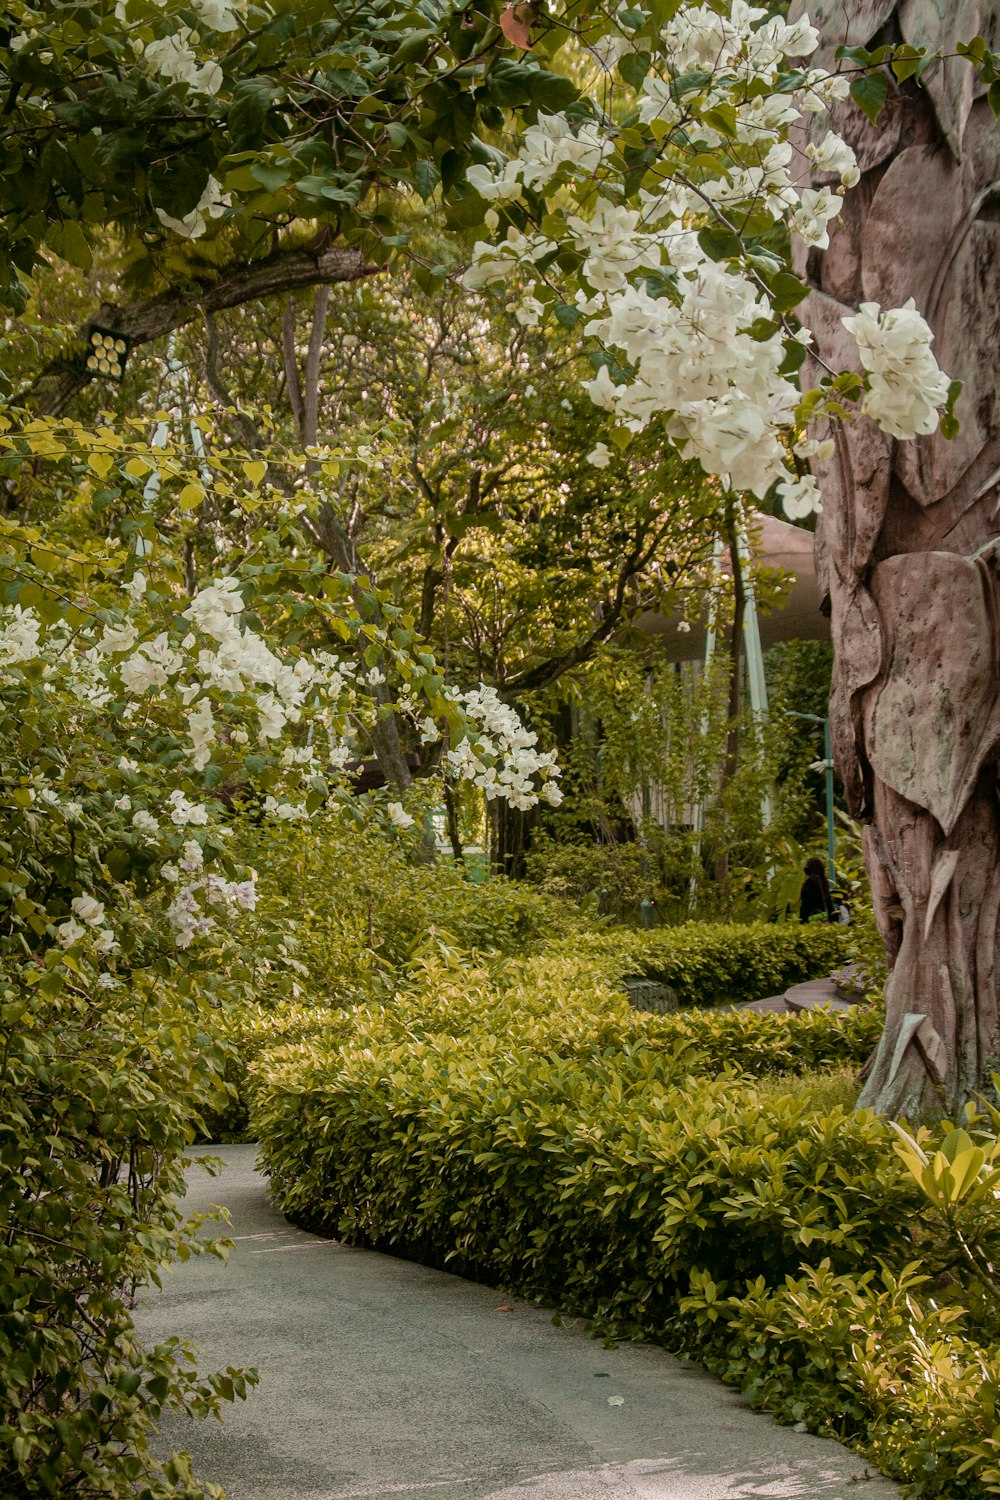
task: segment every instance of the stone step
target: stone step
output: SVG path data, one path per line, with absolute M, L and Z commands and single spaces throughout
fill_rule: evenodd
M 784 995 L 777 995 L 750 1002 L 743 1002 L 732 1006 L 733 1010 L 762 1014 L 767 1013 L 788 1013 L 788 1007 Z
M 785 993 L 784 998 L 788 1009 L 796 1013 L 822 1008 L 841 1010 L 849 1009 L 854 1002 L 846 998 L 832 978 L 824 978 L 804 982 L 790 987 Z

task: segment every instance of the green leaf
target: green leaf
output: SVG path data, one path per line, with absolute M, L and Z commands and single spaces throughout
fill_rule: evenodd
M 579 308 L 557 300 L 553 305 L 553 311 L 558 321 L 565 327 L 571 329 L 575 328 L 582 319 L 584 315 Z
M 58 255 L 72 265 L 84 271 L 89 271 L 93 263 L 91 247 L 79 222 L 74 219 L 62 219 L 53 223 L 46 232 L 45 243 Z
M 422 199 L 426 202 L 431 198 L 440 180 L 440 174 L 436 166 L 431 162 L 422 159 L 415 163 L 412 173 L 414 186 Z
M 933 60 L 924 48 L 917 49 L 908 44 L 904 44 L 894 50 L 891 62 L 891 69 L 896 80 L 901 82 L 911 77 L 919 76 Z
M 293 163 L 257 162 L 250 166 L 250 174 L 255 181 L 268 192 L 272 193 L 276 192 L 287 184 L 292 174 L 294 168 Z
M 888 77 L 881 73 L 876 73 L 854 80 L 849 87 L 851 96 L 872 123 L 876 123 L 879 114 L 887 99 L 889 87 Z
M 742 245 L 739 236 L 723 226 L 713 225 L 701 229 L 698 233 L 698 241 L 700 246 L 711 259 L 718 262 L 739 257 L 742 252 Z
M 649 70 L 651 62 L 651 54 L 646 51 L 625 53 L 617 65 L 617 71 L 624 82 L 637 91 L 640 90 Z
M 723 103 L 706 110 L 700 118 L 703 124 L 727 137 L 735 137 L 737 121 L 735 106 Z
M 423 28 L 407 34 L 397 48 L 392 57 L 392 62 L 397 65 L 406 64 L 425 59 L 431 43 L 438 35 L 437 28 Z

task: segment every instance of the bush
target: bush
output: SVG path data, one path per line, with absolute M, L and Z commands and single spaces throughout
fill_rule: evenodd
M 255 932 L 285 931 L 285 962 L 275 961 L 259 976 L 258 993 L 265 1003 L 289 997 L 307 1002 L 352 1004 L 370 998 L 389 999 L 404 980 L 404 966 L 430 942 L 440 941 L 473 953 L 512 954 L 577 925 L 572 914 L 558 902 L 498 877 L 475 886 L 449 861 L 430 865 L 414 862 L 413 836 L 390 843 L 377 831 L 358 827 L 346 812 L 328 814 L 309 825 L 253 827 L 246 823 L 240 833 L 240 852 L 261 874 L 257 912 L 243 921 L 250 944 Z
M 624 975 L 668 976 L 685 996 L 725 993 L 742 961 L 750 993 L 826 970 L 833 952 L 844 958 L 840 929 L 792 926 L 701 929 L 693 924 L 662 934 L 581 934 L 574 940 L 557 940 L 527 958 L 482 960 L 466 956 L 437 940 L 398 972 L 399 989 L 390 1002 L 375 1000 L 339 1007 L 304 1000 L 234 1007 L 218 1022 L 233 1045 L 226 1077 L 237 1091 L 224 1110 L 210 1115 L 206 1139 L 246 1139 L 250 1115 L 247 1072 L 265 1052 L 293 1056 L 300 1042 L 304 1064 L 321 1053 L 335 1068 L 339 1047 L 362 1038 L 376 1046 L 442 1034 L 456 1038 L 491 1030 L 517 1046 L 569 1057 L 642 1047 L 669 1059 L 676 1075 L 708 1074 L 726 1067 L 755 1075 L 796 1073 L 809 1069 L 863 1064 L 876 1044 L 882 1027 L 878 1012 L 860 1007 L 845 1015 L 823 1011 L 793 1017 L 720 1010 L 710 1016 L 682 1011 L 663 1016 L 634 1011 L 621 990 Z
M 582 941 L 574 960 L 560 946 L 499 969 L 427 965 L 418 985 L 389 1009 L 367 1006 L 325 1017 L 290 1043 L 262 1052 L 255 1068 L 254 1115 L 275 1200 L 288 1215 L 354 1240 L 457 1271 L 586 1316 L 605 1334 L 651 1338 L 695 1355 L 781 1418 L 851 1441 L 926 1500 L 1000 1494 L 1000 1433 L 994 1434 L 994 1397 L 1000 1386 L 1000 1319 L 981 1299 L 956 1307 L 956 1239 L 935 1223 L 886 1121 L 852 1109 L 849 1066 L 867 1055 L 881 1023 L 871 1010 L 796 1016 L 691 1010 L 664 1016 L 634 1013 L 614 987 L 619 972 L 660 939 Z M 658 972 L 698 973 L 695 935 L 683 932 L 673 953 L 657 950 Z M 1000 1210 L 984 1189 L 974 1243 L 997 1246 Z
M 616 931 L 579 936 L 550 947 L 551 953 L 575 953 L 609 961 L 623 978 L 633 975 L 655 980 L 672 989 L 678 1005 L 712 1005 L 727 1001 L 753 1000 L 780 993 L 794 983 L 822 975 L 844 964 L 852 953 L 851 930 L 830 924 L 766 923 L 731 924 L 690 922 L 676 927 L 642 933 Z
M 197 1002 L 137 971 L 130 989 L 104 990 L 97 1004 L 80 988 L 48 986 L 41 975 L 30 998 L 21 987 L 3 983 L 0 1034 L 4 1063 L 0 1081 L 0 1346 L 0 1495 L 21 1497 L 43 1495 L 189 1500 L 222 1492 L 195 1483 L 183 1454 L 161 1464 L 149 1450 L 150 1433 L 164 1406 L 203 1415 L 244 1392 L 250 1376 L 234 1370 L 200 1380 L 184 1367 L 190 1360 L 178 1339 L 145 1351 L 137 1342 L 129 1309 L 138 1282 L 157 1279 L 160 1266 L 170 1258 L 222 1247 L 193 1239 L 175 1206 L 197 1110 L 219 1106 L 223 1048 L 208 1035 L 207 1016 Z

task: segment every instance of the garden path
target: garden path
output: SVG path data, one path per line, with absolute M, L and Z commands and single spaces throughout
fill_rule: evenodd
M 899 1491 L 838 1444 L 785 1428 L 752 1411 L 736 1392 L 656 1347 L 628 1344 L 605 1349 L 573 1321 L 556 1328 L 548 1312 L 469 1281 L 379 1253 L 349 1248 L 290 1226 L 268 1203 L 252 1144 L 208 1148 L 226 1163 L 220 1179 L 193 1172 L 186 1206 L 195 1212 L 216 1201 L 230 1208 L 235 1249 L 226 1265 L 202 1256 L 177 1267 L 161 1290 L 143 1294 L 135 1317 L 147 1343 L 178 1334 L 198 1343 L 203 1369 L 256 1364 L 261 1384 L 220 1423 L 165 1422 L 160 1436 L 168 1448 L 191 1451 L 198 1476 L 225 1484 L 229 1500 L 667 1500 L 891 1500 Z

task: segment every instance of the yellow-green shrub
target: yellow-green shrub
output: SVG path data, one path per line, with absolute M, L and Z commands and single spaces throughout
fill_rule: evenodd
M 664 1015 L 635 1012 L 619 987 L 628 972 L 668 976 L 687 988 L 729 984 L 736 953 L 760 984 L 773 982 L 776 964 L 828 967 L 833 944 L 825 929 L 752 929 L 600 934 L 553 942 L 525 957 L 475 964 L 442 947 L 410 965 L 408 987 L 390 1004 L 278 1013 L 253 1029 L 253 1117 L 277 1201 L 287 1214 L 348 1237 L 501 1284 L 585 1315 L 607 1332 L 655 1338 L 703 1357 L 711 1368 L 783 1418 L 851 1440 L 927 1500 L 965 1500 L 1000 1492 L 1000 1433 L 994 1434 L 994 1402 L 1000 1383 L 1000 1321 L 985 1285 L 974 1291 L 967 1315 L 954 1305 L 956 1241 L 945 1218 L 935 1221 L 887 1123 L 852 1108 L 852 1073 L 876 1043 L 882 1018 L 873 1008 L 794 1015 L 688 1008 Z M 1000 1216 L 990 1193 L 978 1195 L 969 1243 L 995 1258 Z
M 852 930 L 835 925 L 763 922 L 740 924 L 690 922 L 678 926 L 640 933 L 619 929 L 570 937 L 549 945 L 548 953 L 583 956 L 607 963 L 609 974 L 642 976 L 670 987 L 679 1005 L 707 1005 L 756 999 L 782 992 L 792 984 L 828 973 L 846 963 L 851 955 Z

